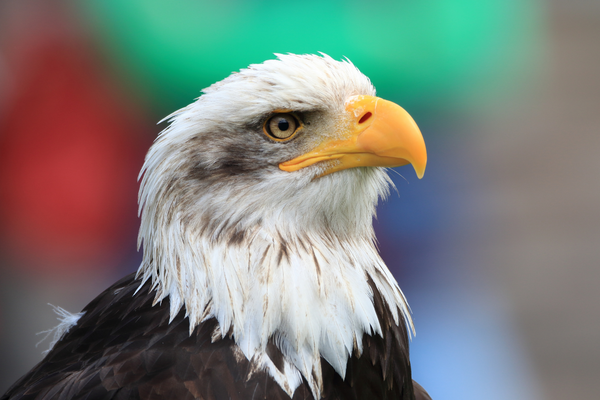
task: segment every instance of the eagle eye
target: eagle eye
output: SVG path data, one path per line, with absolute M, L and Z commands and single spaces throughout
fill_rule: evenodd
M 289 113 L 278 113 L 273 115 L 268 119 L 266 121 L 263 128 L 266 134 L 273 139 L 278 140 L 287 140 L 297 131 L 300 125 L 295 116 Z

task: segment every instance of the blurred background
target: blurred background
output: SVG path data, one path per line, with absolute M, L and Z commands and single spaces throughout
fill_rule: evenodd
M 326 53 L 335 58 L 347 57 L 371 79 L 381 96 L 403 105 L 415 118 L 425 135 L 430 161 L 423 181 L 408 166 L 391 173 L 398 189 L 380 207 L 376 226 L 382 254 L 412 305 L 417 334 L 412 343 L 413 376 L 437 399 L 593 399 L 600 391 L 600 156 L 600 2 L 593 0 L 383 0 L 367 3 L 358 0 L 294 2 L 225 0 L 221 1 L 1 0 L 0 5 L 0 394 L 40 360 L 50 340 L 37 344 L 57 322 L 50 303 L 76 313 L 108 285 L 138 267 L 141 258 L 136 251 L 138 173 L 148 147 L 165 124 L 155 125 L 162 117 L 194 100 L 203 88 L 252 63 L 260 63 L 278 53 Z

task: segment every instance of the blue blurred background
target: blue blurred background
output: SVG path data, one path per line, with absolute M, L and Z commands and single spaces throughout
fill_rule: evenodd
M 375 224 L 382 254 L 412 306 L 418 336 L 411 342 L 414 377 L 437 399 L 532 399 L 596 398 L 600 388 L 600 211 L 600 157 L 600 3 L 592 0 L 454 0 L 308 1 L 301 2 L 225 0 L 221 1 L 5 0 L 0 3 L 0 393 L 41 359 L 49 341 L 36 346 L 40 332 L 57 325 L 50 303 L 76 313 L 114 280 L 136 269 L 141 258 L 135 250 L 137 174 L 149 145 L 163 127 L 154 123 L 199 96 L 201 89 L 252 63 L 272 58 L 274 53 L 326 53 L 335 58 L 347 57 L 369 76 L 381 95 L 402 105 L 414 116 L 425 136 L 430 160 L 424 179 L 419 181 L 408 167 L 391 173 L 398 189 L 380 207 Z

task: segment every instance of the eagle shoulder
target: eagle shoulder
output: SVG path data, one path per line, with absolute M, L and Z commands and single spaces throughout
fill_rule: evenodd
M 96 400 L 119 399 L 248 399 L 252 398 L 289 399 L 288 395 L 263 371 L 255 371 L 247 380 L 251 367 L 250 362 L 244 358 L 231 337 L 212 340 L 218 322 L 212 318 L 197 326 L 190 336 L 188 320 L 183 310 L 169 323 L 169 299 L 153 305 L 156 294 L 147 282 L 140 288 L 140 281 L 131 274 L 110 287 L 85 307 L 83 316 L 53 348 L 42 361 L 18 381 L 2 396 L 1 400 L 34 399 L 38 400 L 53 399 L 67 400 L 74 399 Z M 297 398 L 310 398 L 310 393 L 299 389 Z
M 198 325 L 190 336 L 189 321 L 183 308 L 170 323 L 170 307 L 168 297 L 155 305 L 156 293 L 149 282 L 143 283 L 133 273 L 111 286 L 84 308 L 84 315 L 52 349 L 42 361 L 12 386 L 0 400 L 49 399 L 72 400 L 143 399 L 203 399 L 207 400 L 234 399 L 291 399 L 288 395 L 265 370 L 257 370 L 255 363 L 245 358 L 230 334 L 221 338 L 216 319 L 210 318 Z M 408 333 L 403 324 L 397 326 L 386 303 L 370 280 L 374 304 L 381 324 L 383 336 L 376 334 L 363 336 L 362 354 L 355 352 L 348 361 L 345 380 L 321 357 L 323 376 L 322 399 L 414 399 L 419 384 L 413 390 L 408 353 Z M 281 368 L 284 356 L 274 343 L 270 342 L 266 352 L 277 368 Z M 309 384 L 304 380 L 294 392 L 293 399 L 314 399 Z

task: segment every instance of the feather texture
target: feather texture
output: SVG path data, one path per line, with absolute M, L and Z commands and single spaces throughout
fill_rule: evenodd
M 168 297 L 161 303 L 153 305 L 156 293 L 148 282 L 143 285 L 132 274 L 113 285 L 84 308 L 84 314 L 54 347 L 42 362 L 10 388 L 1 400 L 34 399 L 38 400 L 183 399 L 223 400 L 228 399 L 314 399 L 309 383 L 302 378 L 292 397 L 263 367 L 260 360 L 249 361 L 242 353 L 230 334 L 215 339 L 214 332 L 220 330 L 216 318 L 210 318 L 201 323 L 189 335 L 189 320 L 182 309 L 170 323 L 170 306 Z M 362 342 L 363 352 L 353 351 L 345 369 L 346 379 L 342 378 L 323 357 L 320 361 L 324 383 L 321 395 L 323 399 L 355 400 L 390 399 L 413 399 L 413 387 L 408 359 L 408 338 L 405 328 L 392 323 L 394 319 L 381 296 L 375 295 L 374 300 L 383 335 L 364 335 Z M 279 371 L 286 369 L 282 353 L 273 342 L 269 342 L 268 355 L 273 367 Z M 371 280 L 368 285 L 375 289 Z

